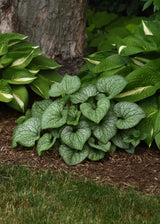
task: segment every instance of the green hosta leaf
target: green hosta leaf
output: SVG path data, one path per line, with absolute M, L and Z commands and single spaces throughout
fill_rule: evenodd
M 2 78 L 6 80 L 8 83 L 13 84 L 27 84 L 33 82 L 36 78 L 35 76 L 26 69 L 22 68 L 24 69 L 19 69 L 7 68 L 9 69 L 5 69 L 2 74 Z
M 80 151 L 77 151 L 73 149 L 72 149 L 65 145 L 61 145 L 59 148 L 59 152 L 61 156 L 67 165 L 75 165 L 80 163 L 87 158 L 89 152 L 89 148 L 87 146 L 83 146 L 85 147 Z
M 24 112 L 26 109 L 28 105 L 28 103 L 29 97 L 28 92 L 25 86 L 12 86 L 12 93 L 13 97 L 12 101 L 8 103 L 8 107 L 9 106 L 15 109 L 16 110 L 24 113 Z
M 146 116 L 145 112 L 136 104 L 131 102 L 118 102 L 114 107 L 114 112 L 119 119 L 117 120 L 116 124 L 117 128 L 122 129 L 126 129 L 131 128 L 137 125 L 140 121 L 141 120 Z
M 22 124 L 18 125 L 15 129 L 13 133 L 13 139 L 12 146 L 13 148 L 17 146 L 18 143 L 26 147 L 33 147 L 35 145 L 35 141 L 39 139 L 40 137 L 40 120 L 37 118 L 30 118 Z
M 53 138 L 52 134 L 48 133 L 46 133 L 38 140 L 37 147 L 37 151 L 39 156 L 40 156 L 42 152 L 47 150 L 51 148 L 54 144 L 56 140 L 56 137 Z
M 34 102 L 32 107 L 31 109 L 32 117 L 36 117 L 41 118 L 41 117 L 43 113 L 46 109 L 52 102 L 52 100 L 48 99 L 49 100 L 45 100 Z
M 141 100 L 150 96 L 154 94 L 160 87 L 160 76 L 159 72 L 155 71 L 148 65 L 146 65 L 141 68 L 137 69 L 129 74 L 130 75 L 126 76 L 126 80 L 128 81 L 127 87 L 125 88 L 124 92 L 116 96 L 116 99 L 126 101 L 131 101 L 133 102 Z
M 60 65 L 54 61 L 46 57 L 42 56 L 39 56 L 35 57 L 32 61 L 32 63 L 36 65 L 39 69 L 43 70 L 44 68 L 44 70 L 49 69 L 55 69 L 59 67 L 61 67 L 61 65 Z
M 145 111 L 146 115 L 146 117 L 138 124 L 137 129 L 139 129 L 141 133 L 147 133 L 147 138 L 146 136 L 145 142 L 150 146 L 151 146 L 154 136 L 154 129 L 157 116 L 158 112 L 158 104 L 157 97 L 151 97 L 139 102 L 139 106 Z
M 97 93 L 97 91 L 96 87 L 92 85 L 88 85 L 87 87 L 81 88 L 80 87 L 79 91 L 73 94 L 72 94 L 70 98 L 72 103 L 77 104 L 79 103 L 83 103 L 88 100 L 88 98 L 96 95 Z
M 111 145 L 111 143 L 109 142 L 105 144 L 99 141 L 96 143 L 96 141 L 92 136 L 88 141 L 89 146 L 96 149 L 106 152 L 110 151 Z
M 76 76 L 73 76 L 65 75 L 61 82 L 62 83 L 54 83 L 51 87 L 50 92 L 49 90 L 49 94 L 51 97 L 55 97 L 66 94 L 71 94 L 77 91 L 78 90 L 79 90 L 81 83 L 80 79 Z
M 81 114 L 81 112 L 77 110 L 75 106 L 70 106 L 68 110 L 67 123 L 69 125 L 78 125 Z
M 56 101 L 53 102 L 53 103 L 48 106 L 42 115 L 41 122 L 42 129 L 53 128 L 58 128 L 62 126 L 66 123 L 67 119 L 67 116 L 68 110 L 66 107 L 64 110 L 64 106 L 63 103 L 60 103 Z
M 98 73 L 111 70 L 114 69 L 119 68 L 123 66 L 129 62 L 129 59 L 126 57 L 119 56 L 118 54 L 113 54 L 115 55 L 112 55 L 108 57 L 101 61 L 101 63 L 100 63 L 93 68 L 95 69 L 91 70 L 96 73 Z
M 6 80 L 0 79 L 0 101 L 3 102 L 9 102 L 13 99 L 11 87 L 9 85 Z
M 118 75 L 113 75 L 115 76 L 112 76 L 101 78 L 98 80 L 96 86 L 99 91 L 99 92 L 103 92 L 107 94 L 108 98 L 110 99 L 117 95 L 118 94 L 124 89 L 127 84 L 127 82 L 123 77 Z
M 49 97 L 49 93 L 48 95 L 50 85 L 48 81 L 42 76 L 40 75 L 35 76 L 37 77 L 30 85 L 31 89 L 37 94 L 43 98 L 46 99 L 50 98 Z
M 97 101 L 97 105 L 95 109 L 90 103 L 84 103 L 80 105 L 80 109 L 83 115 L 90 120 L 98 124 L 104 117 L 108 111 L 110 106 L 110 102 L 108 98 L 104 96 Z
M 82 121 L 81 120 L 76 128 L 76 130 L 74 130 L 74 128 L 70 126 L 67 126 L 62 130 L 61 135 L 61 139 L 63 143 L 74 149 L 78 150 L 82 150 L 83 147 L 85 143 L 89 138 L 91 135 L 91 131 L 87 123 L 88 122 Z
M 96 138 L 100 141 L 105 144 L 108 143 L 109 140 L 116 134 L 117 130 L 116 123 L 117 119 L 113 112 L 111 111 L 109 111 L 103 120 L 93 129 L 93 133 Z
M 103 159 L 105 155 L 105 151 L 104 153 L 103 151 L 91 148 L 89 148 L 89 153 L 87 158 L 93 161 L 95 161 Z

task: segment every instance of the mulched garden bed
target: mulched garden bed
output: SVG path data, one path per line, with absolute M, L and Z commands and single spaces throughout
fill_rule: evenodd
M 16 149 L 12 149 L 12 135 L 13 131 L 16 126 L 15 120 L 21 115 L 17 112 L 11 109 L 4 104 L 0 102 L 0 166 L 9 165 L 21 165 L 37 169 L 41 168 L 46 169 L 50 168 L 54 170 L 64 171 L 64 170 L 72 172 L 75 175 L 79 175 L 96 181 L 100 183 L 106 183 L 115 184 L 122 187 L 134 187 L 135 189 L 139 189 L 147 193 L 153 193 L 160 194 L 160 151 L 154 145 L 149 149 L 145 143 L 141 144 L 136 150 L 136 153 L 133 155 L 129 154 L 122 150 L 118 150 L 113 154 L 107 154 L 103 160 L 96 162 L 92 162 L 88 160 L 85 161 L 81 164 L 74 166 L 67 166 L 63 161 L 56 150 L 51 150 L 43 153 L 40 158 L 37 154 L 36 149 L 27 149 L 20 146 Z M 61 73 L 63 76 L 66 72 L 72 75 L 76 73 L 69 73 L 69 69 L 72 67 L 68 62 L 68 68 L 62 68 Z M 78 60 L 79 66 L 80 68 L 83 63 L 83 61 Z M 77 63 L 77 61 L 73 61 L 72 65 Z M 75 66 L 76 70 L 78 68 Z

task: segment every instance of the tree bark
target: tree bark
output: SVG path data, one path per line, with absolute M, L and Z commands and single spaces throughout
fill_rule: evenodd
M 62 0 L 0 0 L 0 33 L 11 32 L 17 32 L 29 36 L 28 40 L 34 43 L 39 45 L 41 49 L 45 52 L 45 54 L 51 58 L 54 58 L 58 56 L 64 59 L 68 58 L 72 58 L 76 57 L 83 56 L 86 50 L 86 41 L 85 30 L 86 18 L 87 0 L 68 0 L 70 1 Z

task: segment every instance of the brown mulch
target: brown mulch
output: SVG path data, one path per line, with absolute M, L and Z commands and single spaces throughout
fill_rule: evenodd
M 15 122 L 16 118 L 18 118 L 20 114 L 14 111 L 9 108 L 4 104 L 0 103 L 0 166 L 7 165 L 15 165 L 19 164 L 25 166 L 37 169 L 41 168 L 46 169 L 50 168 L 56 171 L 66 170 L 71 172 L 77 175 L 77 174 L 96 181 L 100 183 L 106 183 L 115 184 L 119 185 L 123 187 L 134 187 L 135 189 L 139 189 L 148 193 L 153 193 L 160 194 L 160 151 L 153 147 L 150 149 L 148 149 L 147 145 L 143 144 L 136 149 L 135 155 L 133 155 L 126 153 L 122 150 L 119 150 L 113 154 L 107 154 L 103 160 L 96 162 L 92 162 L 88 160 L 78 165 L 70 167 L 65 164 L 62 160 L 55 149 L 44 153 L 41 157 L 38 157 L 36 150 L 32 149 L 28 149 L 21 147 L 14 149 L 13 150 L 11 146 L 12 142 L 12 134 L 14 129 L 16 125 Z

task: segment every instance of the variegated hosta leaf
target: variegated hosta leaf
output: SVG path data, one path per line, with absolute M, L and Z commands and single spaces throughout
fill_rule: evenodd
M 145 111 L 146 115 L 146 117 L 137 125 L 137 129 L 140 130 L 141 133 L 147 133 L 147 137 L 146 137 L 145 141 L 149 146 L 150 147 L 152 143 L 155 133 L 157 133 L 155 128 L 156 120 L 156 119 L 158 115 L 159 110 L 158 101 L 157 97 L 151 97 L 139 102 L 139 106 Z
M 126 81 L 127 79 L 128 83 L 124 91 L 115 97 L 119 101 L 126 101 L 135 102 L 149 97 L 150 96 L 154 95 L 156 92 L 160 87 L 160 74 L 158 71 L 154 71 L 152 66 L 152 69 L 149 64 L 146 65 L 133 71 L 126 76 Z
M 4 40 L 0 40 L 0 56 L 5 55 L 8 51 L 8 42 Z M 0 68 L 2 68 L 1 66 Z
M 31 62 L 33 58 L 34 50 L 30 49 L 32 50 L 24 51 L 22 51 L 8 52 L 6 56 L 6 58 L 12 58 L 13 60 L 13 64 L 12 62 L 11 67 L 20 68 L 24 68 Z
M 99 98 L 101 99 L 98 99 L 97 104 L 95 109 L 90 103 L 83 103 L 80 105 L 80 109 L 83 115 L 90 120 L 98 124 L 104 117 L 107 113 L 109 109 L 110 105 L 110 102 L 108 98 L 104 96 L 102 97 Z M 96 96 L 98 97 L 98 95 Z
M 88 141 L 89 146 L 96 149 L 106 152 L 110 151 L 111 145 L 111 143 L 109 142 L 105 144 L 99 141 L 98 140 L 97 144 L 95 138 L 91 137 Z
M 56 83 L 52 84 L 51 89 L 49 91 L 49 95 L 53 97 L 55 97 L 66 94 L 71 94 L 75 92 L 79 89 L 81 85 L 81 81 L 80 80 L 77 76 L 73 76 L 65 75 L 61 82 L 62 83 Z
M 53 70 L 41 70 L 38 74 L 42 76 L 48 81 L 50 85 L 56 82 L 61 82 L 62 80 L 62 76 L 57 72 Z
M 35 145 L 35 141 L 39 139 L 40 137 L 40 120 L 37 118 L 30 118 L 22 124 L 18 125 L 15 129 L 13 133 L 13 137 L 12 146 L 13 148 L 16 147 L 18 143 L 26 147 L 33 147 Z
M 70 99 L 72 103 L 76 104 L 81 103 L 83 103 L 88 100 L 88 98 L 96 95 L 97 94 L 97 90 L 95 86 L 93 85 L 88 85 L 87 87 L 81 88 L 80 87 L 79 91 L 71 95 Z
M 73 126 L 67 126 L 62 130 L 61 135 L 61 139 L 63 143 L 74 149 L 78 150 L 82 150 L 84 145 L 91 135 L 91 131 L 87 123 L 88 122 L 82 121 L 81 120 L 75 130 L 74 130 L 75 128 L 71 127 Z
M 35 76 L 37 77 L 30 85 L 31 89 L 37 94 L 43 98 L 46 99 L 50 98 L 49 97 L 49 93 L 48 95 L 50 85 L 48 81 L 42 76 L 40 75 Z
M 3 40 L 9 41 L 16 40 L 16 41 L 19 40 L 23 40 L 27 38 L 27 36 L 17 33 L 1 33 L 0 35 L 0 39 Z
M 68 110 L 66 107 L 64 110 L 64 106 L 63 103 L 60 103 L 56 101 L 53 102 L 53 103 L 48 106 L 42 115 L 41 120 L 41 125 L 42 129 L 53 128 L 58 128 L 62 126 L 66 123 L 67 119 L 67 116 Z
M 24 69 L 19 69 L 7 68 L 9 69 L 5 69 L 2 74 L 2 78 L 6 80 L 8 83 L 13 84 L 27 84 L 33 82 L 36 78 L 35 76 L 26 69 L 22 68 Z
M 49 99 L 45 100 L 39 101 L 34 102 L 32 107 L 31 109 L 32 117 L 36 117 L 41 118 L 41 117 L 43 113 L 46 109 L 53 101 Z
M 117 119 L 113 112 L 109 111 L 103 120 L 93 129 L 93 133 L 96 138 L 100 141 L 105 144 L 107 144 L 110 139 L 116 134 L 117 130 L 116 123 Z
M 108 57 L 103 60 L 97 65 L 96 65 L 92 71 L 96 73 L 98 73 L 111 70 L 114 69 L 119 68 L 128 63 L 129 61 L 130 60 L 126 57 L 123 57 L 117 54 L 113 54 L 115 55 L 112 55 Z
M 53 138 L 52 134 L 48 133 L 46 133 L 38 140 L 37 147 L 37 151 L 39 156 L 40 156 L 42 152 L 47 150 L 51 148 L 54 144 L 56 140 L 56 137 Z
M 100 78 L 97 83 L 96 86 L 100 93 L 101 92 L 106 93 L 109 99 L 113 98 L 115 96 L 121 92 L 125 87 L 127 84 L 127 82 L 122 76 L 116 75 L 113 76 L 105 77 L 104 78 Z
M 67 120 L 67 124 L 70 125 L 78 125 L 81 114 L 82 113 L 78 110 L 77 110 L 75 106 L 70 106 L 68 110 Z
M 23 40 L 15 44 L 10 46 L 9 49 L 9 51 L 23 51 L 33 49 L 37 49 L 39 46 L 27 41 Z
M 158 20 L 146 21 L 142 20 L 142 27 L 145 35 L 154 36 L 160 37 L 159 36 L 160 34 L 159 29 L 160 25 L 160 21 Z
M 3 102 L 9 102 L 13 99 L 11 87 L 9 85 L 6 80 L 1 79 L 0 82 L 0 101 Z
M 117 120 L 116 125 L 118 129 L 126 129 L 131 128 L 137 125 L 146 115 L 144 111 L 136 104 L 131 102 L 118 102 L 114 107 L 114 112 L 119 119 Z
M 60 65 L 54 61 L 44 56 L 39 56 L 35 57 L 32 61 L 32 63 L 36 65 L 39 69 L 43 70 L 44 68 L 44 70 L 51 69 L 55 69 L 59 67 L 61 67 L 61 65 Z
M 104 153 L 103 151 L 91 148 L 89 148 L 89 153 L 87 158 L 93 161 L 97 161 L 103 159 L 105 155 L 105 151 Z
M 17 86 L 13 85 L 12 88 L 12 93 L 13 97 L 12 101 L 8 103 L 8 107 L 9 106 L 15 109 L 16 110 L 24 113 L 24 112 L 26 109 L 28 105 L 28 103 L 29 97 L 28 92 L 25 86 L 20 86 L 22 85 Z
M 80 151 L 79 151 L 72 149 L 65 145 L 61 145 L 59 148 L 59 152 L 61 156 L 67 165 L 75 165 L 80 163 L 87 158 L 89 151 L 89 150 L 88 146 L 85 145 L 83 149 Z

